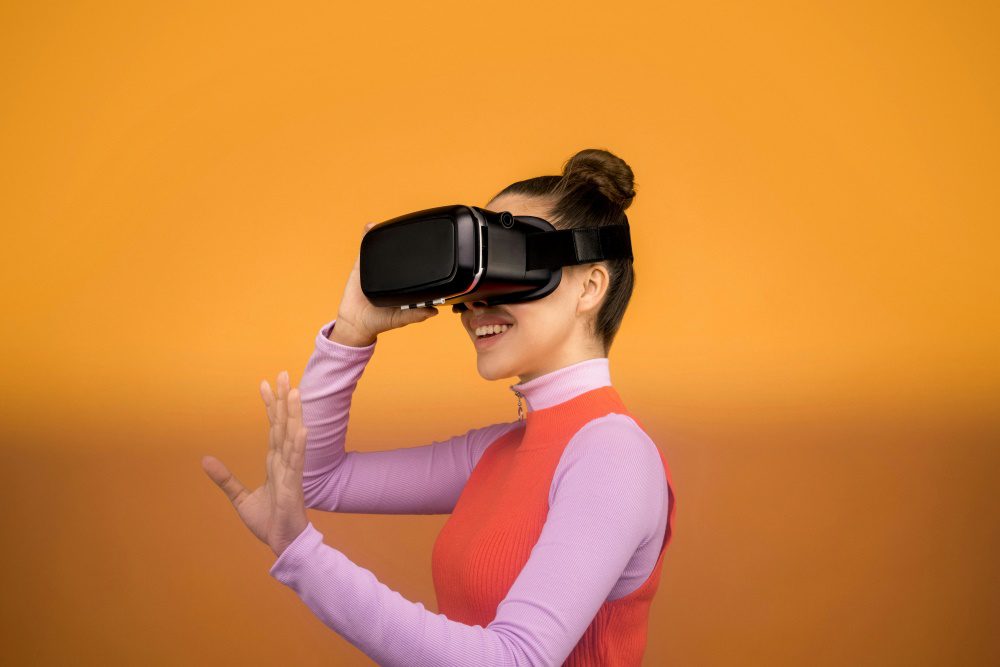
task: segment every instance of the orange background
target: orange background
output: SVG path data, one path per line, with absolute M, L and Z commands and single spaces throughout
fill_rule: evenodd
M 364 223 L 448 202 L 481 205 L 512 180 L 559 172 L 564 161 L 583 147 L 608 148 L 633 166 L 638 192 L 631 214 L 638 287 L 611 356 L 612 381 L 668 457 L 678 497 L 676 525 L 650 622 L 646 665 L 998 664 L 998 422 L 991 413 L 1000 393 L 997 302 L 998 10 L 993 3 L 514 3 L 476 7 L 454 1 L 412 5 L 137 3 L 130 10 L 101 3 L 6 3 L 0 10 L 0 207 L 4 235 L 2 361 L 3 647 L 18 664 L 371 664 L 365 656 L 317 620 L 293 592 L 267 576 L 274 555 L 251 535 L 199 464 L 204 453 L 218 456 L 248 485 L 262 484 L 267 424 L 257 384 L 287 368 L 297 384 L 321 324 L 334 317 Z M 517 416 L 509 380 L 484 382 L 457 317 L 446 309 L 437 319 L 384 334 L 355 395 L 347 447 L 365 451 L 416 445 Z M 446 516 L 336 515 L 309 511 L 328 541 L 404 596 L 436 610 L 430 571 L 431 545 Z

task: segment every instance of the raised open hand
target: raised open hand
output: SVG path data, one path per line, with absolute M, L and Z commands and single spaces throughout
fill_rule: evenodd
M 278 375 L 278 394 L 276 398 L 267 382 L 263 380 L 260 387 L 270 425 L 269 446 L 266 459 L 266 479 L 264 484 L 252 492 L 248 491 L 220 460 L 208 455 L 202 458 L 202 466 L 206 473 L 226 494 L 240 517 L 255 536 L 266 544 L 279 556 L 284 550 L 308 525 L 302 485 L 303 463 L 307 430 L 302 424 L 300 396 L 297 388 L 290 389 L 287 370 Z

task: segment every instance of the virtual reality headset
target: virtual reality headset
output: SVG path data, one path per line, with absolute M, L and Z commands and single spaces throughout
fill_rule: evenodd
M 466 303 L 475 301 L 490 305 L 532 301 L 544 297 L 557 288 L 562 276 L 561 267 L 618 258 L 633 258 L 627 217 L 624 224 L 558 230 L 546 220 L 533 216 L 515 216 L 506 211 L 497 212 L 473 206 L 449 205 L 408 213 L 377 224 L 369 229 L 362 239 L 360 251 L 360 280 L 362 291 L 373 305 L 384 307 L 412 308 L 451 304 L 453 312 L 467 311 Z

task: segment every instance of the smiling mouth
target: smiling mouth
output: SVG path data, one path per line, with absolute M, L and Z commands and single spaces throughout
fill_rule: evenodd
M 493 325 L 481 328 L 484 332 L 482 335 L 478 334 L 474 334 L 474 339 L 477 343 L 481 341 L 492 340 L 501 337 L 516 325 Z

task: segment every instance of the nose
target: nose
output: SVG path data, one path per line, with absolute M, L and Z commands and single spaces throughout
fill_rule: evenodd
M 486 301 L 479 300 L 477 301 L 470 301 L 457 303 L 453 307 L 454 312 L 470 312 L 474 314 L 478 311 L 487 307 Z

